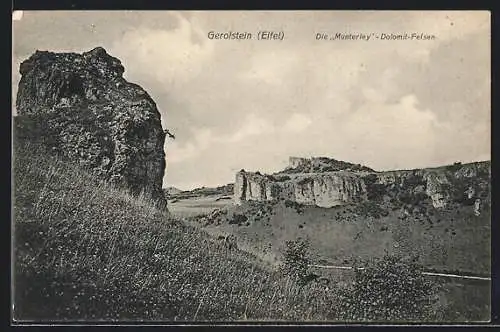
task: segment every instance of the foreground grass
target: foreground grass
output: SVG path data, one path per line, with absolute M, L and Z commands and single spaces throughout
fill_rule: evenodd
M 179 223 L 157 209 L 144 197 L 135 198 L 118 189 L 97 181 L 88 173 L 59 159 L 51 157 L 39 147 L 28 144 L 20 144 L 16 146 L 14 162 L 14 282 L 14 319 L 18 321 L 69 320 L 166 320 L 173 321 L 284 320 L 334 320 L 338 318 L 334 293 L 314 283 L 300 289 L 296 284 L 267 269 L 252 257 L 236 249 L 228 249 L 196 229 Z

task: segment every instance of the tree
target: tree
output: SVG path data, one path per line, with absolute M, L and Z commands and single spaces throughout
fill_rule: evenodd
M 396 256 L 385 255 L 383 258 L 369 262 L 365 262 L 363 267 L 358 266 L 355 270 L 354 284 L 343 295 L 344 315 L 346 320 L 363 321 L 428 321 L 435 318 L 435 308 L 433 307 L 437 300 L 438 284 L 422 274 L 422 267 L 415 263 L 414 260 L 406 259 Z
M 290 240 L 285 242 L 284 261 L 282 266 L 282 270 L 284 274 L 296 280 L 299 284 L 304 285 L 311 280 L 310 276 L 312 275 L 309 271 L 309 267 L 311 260 L 309 256 L 309 249 L 310 245 L 308 240 L 300 238 L 295 239 L 297 240 Z
M 175 140 L 175 135 L 170 132 L 169 129 L 164 129 L 163 131 L 165 135 L 167 135 L 171 138 Z

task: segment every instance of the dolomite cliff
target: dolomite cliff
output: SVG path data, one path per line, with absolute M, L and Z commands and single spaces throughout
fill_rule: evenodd
M 384 172 L 377 172 L 363 166 L 332 160 L 329 163 L 328 158 L 307 159 L 291 157 L 290 166 L 284 171 L 270 175 L 266 175 L 242 170 L 236 174 L 234 189 L 234 198 L 236 205 L 248 200 L 265 201 L 280 200 L 284 199 L 307 205 L 315 205 L 321 207 L 326 207 L 368 201 L 383 202 L 397 200 L 401 202 L 410 204 L 422 200 L 427 200 L 436 208 L 443 208 L 454 202 L 473 206 L 476 214 L 480 213 L 481 204 L 490 200 L 490 187 L 491 171 L 490 162 L 483 162 L 467 164 L 458 164 L 429 169 L 407 170 Z M 322 160 L 322 170 L 315 172 L 301 173 L 303 169 L 311 171 L 314 160 Z M 330 171 L 335 164 L 335 171 Z
M 295 175 L 291 177 L 275 177 L 241 171 L 236 174 L 235 189 L 235 202 L 239 205 L 242 201 L 249 200 L 274 200 L 285 199 L 308 205 L 316 205 L 326 207 L 347 203 L 360 201 L 366 199 L 366 190 L 364 182 L 358 177 L 353 174 L 345 172 L 345 173 L 305 174 Z
M 16 106 L 18 114 L 15 118 L 15 138 L 43 143 L 53 151 L 72 161 L 76 161 L 99 177 L 126 188 L 133 194 L 143 193 L 152 197 L 159 208 L 166 208 L 166 202 L 162 189 L 162 181 L 165 169 L 165 157 L 164 148 L 165 134 L 162 128 L 160 114 L 154 101 L 140 86 L 128 82 L 123 78 L 124 68 L 118 59 L 109 55 L 103 48 L 98 47 L 84 54 L 37 51 L 20 65 L 21 78 L 17 95 Z

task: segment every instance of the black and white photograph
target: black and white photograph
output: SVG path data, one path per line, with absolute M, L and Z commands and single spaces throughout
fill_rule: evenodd
M 335 10 L 314 11 L 90 10 L 53 11 L 17 10 L 12 13 L 12 252 L 11 323 L 80 324 L 113 323 L 205 324 L 274 323 L 303 324 L 447 324 L 486 323 L 491 321 L 491 23 L 490 11 L 411 11 Z

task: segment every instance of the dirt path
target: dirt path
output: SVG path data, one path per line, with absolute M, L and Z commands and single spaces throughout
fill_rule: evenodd
M 466 279 L 478 280 L 491 281 L 491 277 L 484 277 L 467 275 L 449 274 L 445 273 L 429 272 L 422 272 L 422 274 L 432 276 L 440 276 L 453 278 Z M 343 269 L 350 270 L 355 268 L 348 266 L 347 266 L 321 265 L 313 265 L 315 264 L 309 266 L 312 267 L 330 269 Z

